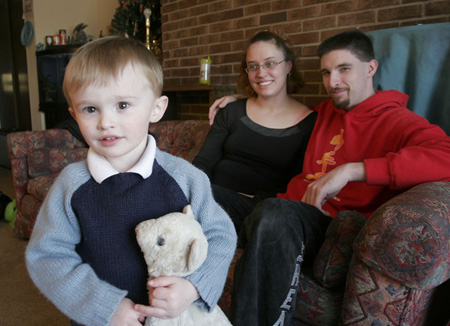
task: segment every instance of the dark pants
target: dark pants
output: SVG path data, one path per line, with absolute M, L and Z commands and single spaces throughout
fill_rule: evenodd
M 252 198 L 235 192 L 235 191 L 213 184 L 212 189 L 214 198 L 219 205 L 225 210 L 230 217 L 235 227 L 237 233 L 239 234 L 245 219 L 252 211 L 257 204 L 262 200 L 257 197 Z
M 231 323 L 236 326 L 290 325 L 294 314 L 296 297 L 298 289 L 299 274 L 303 261 L 311 263 L 324 240 L 324 236 L 331 219 L 316 208 L 302 202 L 271 198 L 263 201 L 257 205 L 253 211 L 246 219 L 240 235 L 240 245 L 245 249 L 235 268 L 231 308 Z
M 70 326 L 84 326 L 81 324 L 79 324 L 74 321 L 71 320 L 70 322 Z

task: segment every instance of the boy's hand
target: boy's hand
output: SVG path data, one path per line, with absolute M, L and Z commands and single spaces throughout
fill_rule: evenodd
M 210 106 L 209 111 L 209 122 L 211 126 L 214 122 L 215 117 L 220 109 L 224 108 L 227 104 L 232 102 L 235 101 L 241 97 L 237 94 L 233 94 L 235 95 L 230 95 L 222 97 L 214 101 L 214 103 Z
M 118 307 L 113 315 L 111 319 L 110 326 L 142 326 L 141 322 L 145 322 L 145 315 L 135 310 L 133 301 L 127 298 L 123 298 Z
M 150 290 L 150 298 L 151 306 L 135 305 L 135 310 L 149 317 L 155 317 L 165 319 L 175 318 L 183 312 L 196 300 L 200 297 L 196 289 L 191 282 L 180 277 L 159 277 L 147 282 Z

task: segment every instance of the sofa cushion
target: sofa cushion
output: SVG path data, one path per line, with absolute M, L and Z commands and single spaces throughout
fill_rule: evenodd
M 294 322 L 293 325 L 338 325 L 340 311 L 343 295 L 343 287 L 328 288 L 324 287 L 314 279 L 311 268 L 303 267 L 299 278 L 299 285 L 298 292 L 295 304 L 296 306 L 294 318 L 299 320 L 299 322 Z
M 165 121 L 162 123 L 150 124 L 149 133 L 153 134 L 156 140 L 158 148 L 171 154 L 185 159 L 191 162 L 199 152 L 208 133 L 210 128 L 208 121 L 198 120 L 175 120 L 171 121 Z
M 30 151 L 28 157 L 28 172 L 30 177 L 33 178 L 45 175 L 59 172 L 67 165 L 74 162 L 80 161 L 86 158 L 88 150 L 87 148 L 38 148 Z
M 349 266 L 353 253 L 353 244 L 354 240 L 367 220 L 365 216 L 355 211 L 341 211 L 333 220 L 329 226 L 326 233 L 325 240 L 314 261 L 313 269 L 316 280 L 326 287 L 336 287 L 345 284 L 346 279 Z
M 29 194 L 41 201 L 43 201 L 50 188 L 59 174 L 57 171 L 56 173 L 45 175 L 30 179 L 27 186 L 27 190 Z

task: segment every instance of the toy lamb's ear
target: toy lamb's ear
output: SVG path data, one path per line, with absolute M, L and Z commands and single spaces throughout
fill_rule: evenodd
M 193 218 L 193 213 L 192 209 L 190 205 L 188 205 L 184 207 L 183 210 L 183 214 L 192 216 Z
M 205 247 L 201 240 L 195 238 L 191 244 L 187 265 L 188 273 L 192 273 L 198 268 L 202 265 L 206 258 L 207 254 L 207 248 L 205 251 Z

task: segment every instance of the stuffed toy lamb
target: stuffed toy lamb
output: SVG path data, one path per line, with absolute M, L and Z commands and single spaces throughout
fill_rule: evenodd
M 148 220 L 139 224 L 136 228 L 137 241 L 143 252 L 148 268 L 149 278 L 153 278 L 163 276 L 175 276 L 182 277 L 192 273 L 203 264 L 207 256 L 208 243 L 199 223 L 195 219 L 191 208 L 189 205 L 184 208 L 183 213 L 171 213 L 156 219 Z M 231 325 L 227 318 L 220 308 L 216 306 L 213 311 L 209 313 L 201 309 L 198 305 L 193 303 L 189 308 L 176 318 L 172 319 L 161 319 L 154 317 L 147 318 L 145 326 L 173 326 L 177 325 L 188 326 L 212 326 Z

